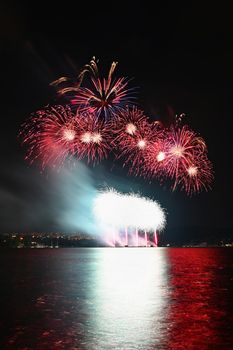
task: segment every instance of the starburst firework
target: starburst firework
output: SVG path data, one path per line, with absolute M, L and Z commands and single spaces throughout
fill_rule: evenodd
M 64 107 L 60 105 L 56 105 L 52 107 L 47 107 L 32 114 L 28 121 L 25 122 L 22 126 L 19 136 L 22 141 L 22 144 L 27 146 L 27 153 L 25 158 L 31 162 L 33 162 L 39 159 L 41 163 L 42 169 L 48 166 L 56 167 L 61 166 L 67 157 L 74 155 L 76 151 L 75 146 L 75 141 L 77 137 L 77 123 L 76 119 L 68 106 Z
M 58 90 L 58 93 L 67 96 L 73 106 L 77 108 L 82 112 L 95 113 L 97 116 L 107 120 L 112 117 L 125 110 L 126 106 L 131 105 L 134 99 L 133 95 L 134 89 L 128 87 L 129 80 L 123 77 L 115 79 L 113 77 L 117 64 L 117 62 L 112 62 L 107 78 L 100 77 L 98 66 L 95 57 L 94 56 L 90 63 L 85 65 L 78 78 L 77 82 L 72 84 L 72 85 Z M 68 79 L 58 80 L 54 83 L 58 86 L 60 82 L 68 81 Z
M 78 122 L 78 135 L 79 133 L 78 140 L 76 145 L 77 147 L 78 155 L 79 159 L 87 158 L 88 162 L 92 161 L 93 163 L 97 163 L 102 159 L 106 158 L 108 154 L 111 149 L 112 140 L 111 135 L 111 130 L 109 125 L 102 120 L 96 118 L 95 114 L 91 113 L 84 113 L 79 117 Z

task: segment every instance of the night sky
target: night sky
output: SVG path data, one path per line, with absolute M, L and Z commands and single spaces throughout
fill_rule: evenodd
M 88 63 L 93 55 L 99 59 L 100 66 L 105 73 L 114 59 L 119 62 L 115 75 L 133 78 L 131 84 L 138 87 L 138 103 L 152 119 L 167 120 L 176 114 L 185 113 L 188 124 L 205 139 L 214 169 L 215 177 L 212 191 L 206 192 L 190 197 L 178 190 L 171 192 L 168 186 L 161 186 L 155 180 L 151 185 L 144 180 L 128 176 L 126 169 L 122 169 L 122 163 L 118 163 L 112 168 L 111 161 L 105 161 L 94 169 L 90 166 L 86 171 L 93 186 L 112 185 L 122 191 L 133 190 L 158 200 L 167 211 L 167 228 L 192 227 L 204 227 L 217 229 L 233 227 L 232 194 L 232 173 L 230 169 L 232 157 L 232 131 L 233 41 L 232 10 L 229 2 L 221 3 L 221 8 L 211 2 L 199 5 L 195 2 L 180 6 L 175 2 L 171 6 L 168 1 L 154 7 L 146 1 L 117 1 L 104 5 L 100 2 L 90 3 L 85 1 L 81 8 L 79 3 L 64 2 L 56 7 L 39 6 L 40 2 L 32 2 L 28 5 L 14 4 L 7 1 L 0 10 L 1 78 L 0 197 L 0 232 L 41 230 L 45 231 L 64 230 L 69 229 L 57 217 L 66 210 L 63 195 L 67 184 L 62 188 L 58 173 L 55 181 L 52 175 L 40 174 L 38 167 L 28 165 L 24 160 L 25 150 L 21 148 L 17 138 L 20 125 L 29 117 L 30 113 L 56 101 L 55 91 L 48 84 L 61 76 L 74 76 L 84 64 Z M 74 171 L 70 187 L 80 180 L 79 175 Z

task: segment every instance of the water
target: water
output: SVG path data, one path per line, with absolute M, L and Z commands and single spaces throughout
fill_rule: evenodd
M 73 249 L 16 249 L 0 251 L 0 308 L 1 350 L 51 350 L 55 349 L 82 350 L 136 349 L 145 350 L 156 349 L 173 350 L 233 349 L 233 249 L 229 248 L 79 248 Z

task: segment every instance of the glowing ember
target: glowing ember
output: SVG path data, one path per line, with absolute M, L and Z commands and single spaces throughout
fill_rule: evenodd
M 146 142 L 143 140 L 139 140 L 141 141 L 138 141 L 137 145 L 140 149 L 144 149 L 146 145 Z
M 92 140 L 94 143 L 98 143 L 98 144 L 102 141 L 102 137 L 100 133 L 93 133 L 92 136 Z
M 92 140 L 92 136 L 90 132 L 86 132 L 82 134 L 80 138 L 81 141 L 85 143 L 90 143 Z
M 173 147 L 171 147 L 170 152 L 172 155 L 179 158 L 180 156 L 181 158 L 184 152 L 184 147 L 180 146 L 181 145 L 177 145 Z
M 126 126 L 126 132 L 131 135 L 135 134 L 135 133 L 137 129 L 137 127 L 132 123 L 128 123 Z
M 165 153 L 161 151 L 160 151 L 156 157 L 157 161 L 160 162 L 164 160 L 165 158 Z
M 187 171 L 190 177 L 191 176 L 196 176 L 198 171 L 197 168 L 198 167 L 190 166 L 187 170 Z
M 68 141 L 73 141 L 75 137 L 76 133 L 74 130 L 70 129 L 65 129 L 63 132 L 63 138 Z

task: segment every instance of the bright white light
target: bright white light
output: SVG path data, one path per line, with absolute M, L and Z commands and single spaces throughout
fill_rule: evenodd
M 165 158 L 165 153 L 161 151 L 160 151 L 157 156 L 156 158 L 158 162 L 163 161 Z
M 133 135 L 136 131 L 137 130 L 136 126 L 132 123 L 128 123 L 126 126 L 126 132 L 131 135 Z
M 101 134 L 96 132 L 97 133 L 93 133 L 91 137 L 93 142 L 95 143 L 99 143 L 98 144 L 102 141 L 102 137 Z
M 74 130 L 70 129 L 65 129 L 63 132 L 63 138 L 68 141 L 70 141 L 74 140 L 75 136 L 75 134 L 76 134 Z
M 94 201 L 94 214 L 98 222 L 99 222 L 104 226 L 119 230 L 126 227 L 130 227 L 148 231 L 153 230 L 162 229 L 165 225 L 166 221 L 164 211 L 158 203 L 148 198 L 142 197 L 134 193 L 128 194 L 122 194 L 112 189 L 105 191 L 98 194 Z
M 194 166 L 190 166 L 187 170 L 188 173 L 190 177 L 192 176 L 196 176 L 198 171 L 197 169 L 198 168 Z
M 140 149 L 144 149 L 146 145 L 146 142 L 144 140 L 140 140 L 137 144 L 137 145 Z
M 90 132 L 86 132 L 82 134 L 80 138 L 82 142 L 86 143 L 90 143 L 92 140 L 92 136 Z
M 124 249 L 107 249 L 98 254 L 98 270 L 96 268 L 93 283 L 94 287 L 91 291 L 93 300 L 95 300 L 96 310 L 96 317 L 92 318 L 93 326 L 97 335 L 101 333 L 101 337 L 96 337 L 96 349 L 104 349 L 106 344 L 113 344 L 113 349 L 161 349 L 162 340 L 169 331 L 164 325 L 167 321 L 169 305 L 170 300 L 166 292 L 169 280 L 167 270 L 168 263 L 165 250 L 159 248 L 155 250 L 145 249 L 147 248 L 135 249 L 126 248 Z M 114 335 L 114 344 L 113 341 L 113 333 Z
M 173 147 L 172 147 L 170 151 L 173 155 L 177 157 L 181 157 L 182 156 L 184 151 L 184 147 L 180 146 L 181 145 L 177 145 Z

